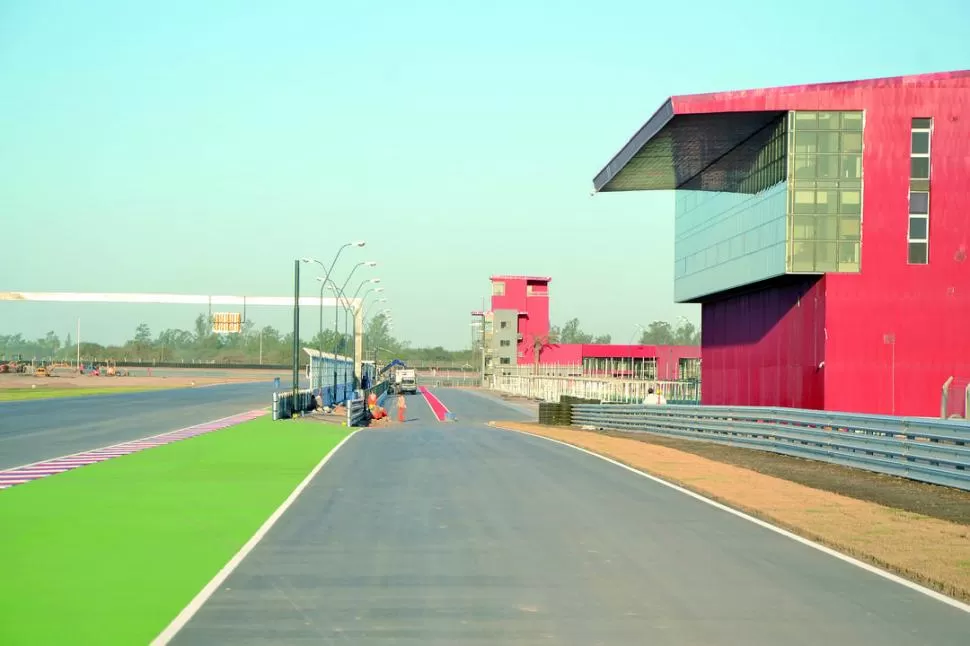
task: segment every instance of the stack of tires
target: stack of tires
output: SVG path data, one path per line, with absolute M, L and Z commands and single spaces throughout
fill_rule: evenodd
M 560 403 L 540 402 L 539 407 L 539 423 L 544 425 L 559 426 L 570 426 L 570 412 L 568 407 L 564 406 Z
M 560 402 L 556 403 L 544 402 L 540 402 L 539 407 L 539 423 L 544 425 L 561 426 L 570 426 L 572 418 L 572 406 L 576 404 L 597 404 L 602 403 L 598 400 L 581 398 L 569 396 L 562 396 Z

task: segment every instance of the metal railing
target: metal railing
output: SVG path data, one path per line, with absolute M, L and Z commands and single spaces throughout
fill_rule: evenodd
M 346 421 L 347 427 L 355 427 L 364 426 L 368 420 L 368 413 L 365 399 L 352 399 L 347 401 L 346 406 L 347 416 Z
M 384 380 L 362 391 L 362 398 L 366 404 L 371 394 L 376 395 L 379 405 L 388 392 L 389 384 L 387 380 Z
M 314 391 L 309 389 L 303 389 L 298 391 L 296 399 L 294 404 L 294 395 L 292 391 L 276 392 L 273 393 L 272 415 L 273 420 L 288 419 L 292 417 L 296 413 L 302 413 L 312 410 L 314 405 Z
M 700 382 L 690 381 L 667 381 L 616 379 L 585 377 L 575 377 L 496 375 L 492 377 L 490 387 L 495 390 L 509 394 L 545 401 L 556 402 L 564 395 L 607 402 L 626 403 L 641 403 L 646 397 L 651 387 L 664 395 L 668 403 L 700 403 Z
M 865 415 L 796 409 L 706 406 L 654 406 L 609 404 L 597 405 L 572 405 L 571 424 L 595 428 L 647 432 L 740 446 L 833 463 L 940 485 L 970 490 L 970 423 L 958 421 Z

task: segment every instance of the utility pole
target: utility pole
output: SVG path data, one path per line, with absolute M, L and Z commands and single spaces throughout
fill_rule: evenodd
M 300 260 L 294 260 L 294 297 L 293 320 L 293 359 L 292 357 L 293 382 L 292 386 L 293 392 L 293 405 L 295 409 L 299 392 L 299 337 L 300 333 L 299 326 L 299 309 L 300 287 Z
M 76 368 L 79 375 L 81 370 L 80 357 L 80 318 L 77 318 L 77 359 Z

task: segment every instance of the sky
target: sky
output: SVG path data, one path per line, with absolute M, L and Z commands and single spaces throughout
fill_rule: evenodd
M 550 275 L 552 322 L 578 317 L 585 330 L 629 343 L 638 322 L 699 318 L 699 306 L 673 304 L 673 198 L 671 192 L 591 193 L 592 178 L 670 95 L 920 73 L 970 68 L 970 5 L 964 0 L 855 0 L 648 3 L 636 0 L 610 2 L 437 1 L 342 3 L 305 0 L 244 1 L 0 0 L 0 291 L 160 292 L 291 296 L 294 259 L 310 255 L 328 263 L 343 242 L 365 239 L 366 247 L 345 250 L 333 274 L 342 282 L 357 262 L 376 260 L 377 268 L 357 268 L 348 287 L 379 277 L 395 321 L 395 335 L 418 345 L 469 346 L 469 311 L 480 308 L 492 274 Z M 198 307 L 151 305 L 83 305 L 0 302 L 0 334 L 72 333 L 80 317 L 84 340 L 111 343 L 130 338 L 137 324 L 190 329 Z M 292 326 L 292 311 L 263 307 L 246 313 L 257 325 Z M 305 269 L 302 294 L 316 294 L 315 270 Z M 318 311 L 303 311 L 303 331 L 318 325 Z

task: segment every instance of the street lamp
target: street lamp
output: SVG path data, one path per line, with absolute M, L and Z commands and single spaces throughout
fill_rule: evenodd
M 344 309 L 344 336 L 348 337 L 348 316 L 353 310 L 353 306 L 350 302 L 356 300 L 361 290 L 365 284 L 377 284 L 381 282 L 380 278 L 363 279 L 351 298 L 346 300 L 346 306 Z M 357 358 L 356 338 L 358 331 L 357 329 L 356 316 L 354 316 L 353 329 L 353 336 L 351 339 L 353 349 L 354 381 L 355 388 L 357 386 L 356 379 L 356 369 L 358 361 L 362 361 L 363 357 Z M 362 301 L 357 306 L 357 311 L 361 309 Z M 368 293 L 375 288 L 371 288 Z
M 348 283 L 358 268 L 362 266 L 374 267 L 378 266 L 376 261 L 367 261 L 357 263 L 351 270 L 343 284 L 337 292 L 338 296 L 342 298 L 346 301 L 345 291 Z M 335 308 L 335 321 L 334 330 L 335 336 L 333 353 L 336 357 L 337 350 L 339 317 L 339 309 Z M 334 363 L 334 401 L 336 404 L 337 390 L 337 372 L 336 363 Z M 353 359 L 356 361 L 356 357 Z
M 322 343 L 322 315 L 323 307 L 322 296 L 323 286 L 330 280 L 330 276 L 338 260 L 344 249 L 353 246 L 361 248 L 367 244 L 364 240 L 345 243 L 338 249 L 332 261 L 328 267 L 322 262 L 314 258 L 306 257 L 301 258 L 303 263 L 316 263 L 325 271 L 321 287 L 320 305 L 320 345 L 319 349 L 320 355 L 320 389 L 322 398 L 322 374 L 323 366 Z M 298 261 L 296 267 L 295 289 L 296 293 L 295 299 L 294 326 L 294 375 L 297 376 L 298 370 L 298 348 L 299 344 L 298 331 L 299 267 Z M 294 386 L 294 396 L 296 396 L 296 386 Z
M 645 329 L 642 325 L 638 323 L 634 323 L 635 330 L 631 336 L 631 346 L 636 336 L 637 329 L 642 333 L 645 333 Z M 633 352 L 631 347 L 631 379 L 636 379 L 634 360 Z M 643 362 L 641 361 L 641 367 Z

